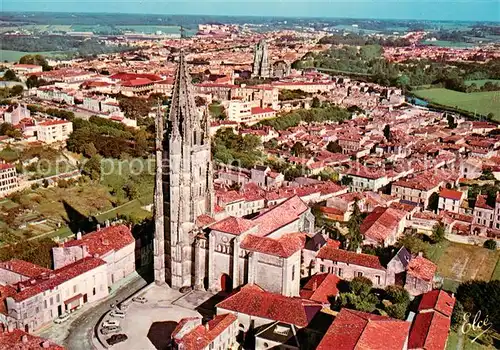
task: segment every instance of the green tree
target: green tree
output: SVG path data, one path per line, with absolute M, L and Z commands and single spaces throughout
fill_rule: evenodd
M 396 303 L 398 304 L 393 304 L 386 307 L 385 310 L 389 316 L 397 319 L 404 320 L 406 319 L 406 315 L 408 308 L 408 306 L 402 303 Z
M 483 247 L 491 250 L 495 250 L 497 249 L 497 245 L 495 240 L 491 239 L 489 239 L 484 242 Z
M 339 144 L 338 141 L 332 142 L 332 141 L 328 143 L 327 148 L 328 151 L 334 153 L 342 153 L 342 148 Z
M 34 55 L 29 54 L 24 56 L 20 58 L 19 63 L 22 64 L 29 64 L 42 66 L 43 70 L 46 71 L 51 70 L 51 68 L 48 64 L 48 62 L 45 58 L 44 56 L 38 54 Z
M 364 277 L 356 277 L 348 283 L 349 288 L 349 292 L 340 294 L 338 303 L 343 307 L 346 307 L 365 312 L 373 312 L 376 308 L 379 301 L 377 297 L 371 292 L 372 288 L 372 281 Z
M 100 179 L 101 173 L 101 164 L 102 158 L 98 155 L 93 155 L 84 165 L 82 171 L 84 174 L 89 176 L 91 180 L 97 181 Z
M 16 85 L 11 88 L 11 96 L 18 96 L 22 94 L 24 89 L 23 86 L 19 85 Z
M 437 192 L 433 192 L 429 198 L 429 201 L 427 209 L 431 211 L 436 212 L 438 208 L 439 199 L 439 195 Z
M 311 107 L 314 108 L 319 108 L 321 107 L 321 103 L 318 97 L 314 96 L 316 97 L 313 97 Z
M 391 132 L 390 127 L 387 123 L 387 126 L 386 124 L 383 130 L 384 136 L 386 139 L 386 140 L 390 142 L 391 140 Z
M 307 150 L 304 145 L 300 142 L 297 141 L 292 147 L 291 150 L 292 154 L 293 154 L 297 157 L 305 156 L 307 152 Z
M 360 226 L 362 222 L 362 218 L 360 210 L 356 200 L 353 207 L 353 211 L 347 223 L 348 230 L 347 237 L 349 241 L 348 246 L 348 250 L 354 251 L 360 246 L 363 240 L 363 237 L 360 231 Z
M 343 176 L 341 180 L 341 185 L 346 186 L 352 185 L 353 181 L 352 177 L 348 176 Z
M 445 237 L 445 228 L 444 224 L 440 221 L 433 227 L 433 231 L 431 237 L 431 238 L 434 243 L 438 243 L 442 241 Z
M 350 292 L 355 294 L 358 295 L 365 295 L 369 294 L 372 288 L 373 284 L 371 280 L 366 277 L 361 276 L 357 276 L 352 279 L 349 283 L 349 288 Z
M 124 189 L 125 193 L 130 200 L 133 200 L 138 198 L 139 196 L 139 192 L 137 186 L 135 182 L 129 181 L 126 185 L 125 183 Z
M 3 80 L 8 81 L 19 81 L 18 77 L 17 76 L 14 71 L 9 69 L 9 70 L 6 71 L 3 76 Z

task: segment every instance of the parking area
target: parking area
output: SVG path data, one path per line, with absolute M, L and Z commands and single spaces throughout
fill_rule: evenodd
M 130 300 L 126 303 L 125 309 L 125 317 L 111 317 L 110 312 L 107 313 L 99 326 L 99 336 L 102 342 L 106 342 L 113 334 L 126 334 L 127 340 L 115 344 L 112 348 L 125 350 L 136 349 L 144 350 L 151 349 L 153 350 L 165 348 L 171 333 L 182 318 L 189 317 L 201 316 L 199 312 L 195 310 L 198 306 L 204 303 L 208 299 L 212 297 L 212 294 L 203 292 L 193 292 L 183 295 L 177 291 L 165 287 L 149 286 L 144 292 L 137 295 L 146 299 L 146 303 L 134 302 Z M 119 331 L 106 335 L 102 335 L 101 330 L 102 324 L 110 321 L 118 321 L 119 325 Z

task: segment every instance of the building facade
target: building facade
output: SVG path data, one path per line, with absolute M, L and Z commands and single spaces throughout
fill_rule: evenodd
M 258 77 L 262 77 L 266 78 L 271 76 L 271 66 L 269 58 L 268 47 L 267 42 L 263 39 L 256 45 L 254 53 L 253 71 L 253 75 Z
M 16 169 L 13 165 L 9 164 L 0 164 L 0 197 L 9 193 L 16 190 L 18 186 L 18 177 Z

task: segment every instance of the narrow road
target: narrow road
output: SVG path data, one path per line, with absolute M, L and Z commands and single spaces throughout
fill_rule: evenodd
M 110 304 L 115 302 L 117 300 L 122 301 L 135 293 L 147 285 L 147 282 L 142 277 L 138 276 L 129 283 L 121 288 L 115 293 L 111 294 L 108 298 L 81 315 L 78 319 L 74 321 L 69 329 L 69 335 L 64 341 L 64 345 L 67 349 L 76 350 L 85 350 L 94 349 L 92 342 L 93 335 L 95 326 L 99 320 L 110 308 Z

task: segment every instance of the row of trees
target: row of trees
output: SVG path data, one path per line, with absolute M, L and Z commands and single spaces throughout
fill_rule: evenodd
M 253 166 L 262 159 L 262 153 L 259 148 L 261 147 L 261 142 L 260 138 L 254 135 L 247 135 L 243 136 L 234 133 L 234 131 L 230 128 L 224 128 L 218 130 L 212 142 L 212 151 L 214 159 L 219 162 L 225 164 L 232 164 L 246 168 L 249 168 Z
M 149 154 L 154 136 L 144 129 L 137 130 L 129 128 L 120 123 L 115 122 L 95 116 L 93 116 L 87 121 L 79 119 L 73 119 L 73 132 L 67 141 L 67 146 L 68 150 L 78 153 L 82 153 L 89 158 L 98 154 L 104 157 L 115 158 L 119 158 L 126 154 L 135 157 L 145 157 Z
M 297 126 L 302 122 L 310 123 L 332 121 L 340 122 L 350 118 L 351 117 L 351 113 L 345 109 L 335 106 L 325 106 L 325 107 L 295 110 L 277 118 L 264 120 L 257 124 L 257 127 L 264 126 L 271 126 L 277 130 L 283 130 Z

